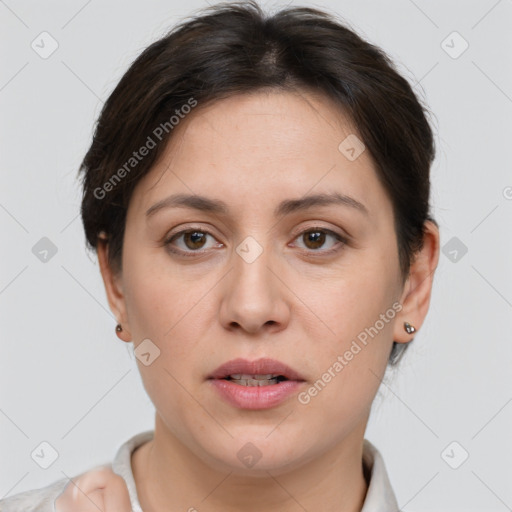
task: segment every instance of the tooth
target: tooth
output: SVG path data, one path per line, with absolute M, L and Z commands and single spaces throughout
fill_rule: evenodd
M 228 376 L 233 380 L 251 380 L 249 379 L 256 380 L 269 380 L 274 379 L 280 375 L 276 374 L 232 374 Z
M 270 385 L 277 384 L 277 379 L 260 380 L 254 379 L 239 379 L 241 380 L 237 380 L 237 384 L 245 386 L 265 386 Z

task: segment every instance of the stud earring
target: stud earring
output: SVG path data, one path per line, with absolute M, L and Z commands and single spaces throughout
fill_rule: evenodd
M 117 324 L 116 327 L 116 332 L 121 332 L 123 330 L 121 325 L 119 324 Z
M 416 328 L 414 326 L 407 322 L 404 322 L 404 327 L 405 331 L 409 334 L 416 332 Z

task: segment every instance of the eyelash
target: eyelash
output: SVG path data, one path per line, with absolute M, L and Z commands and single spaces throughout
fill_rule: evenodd
M 303 249 L 302 251 L 313 257 L 322 256 L 328 256 L 338 252 L 348 243 L 348 239 L 345 237 L 331 230 L 320 227 L 310 227 L 298 234 L 294 239 L 295 240 L 306 233 L 315 232 L 320 232 L 334 237 L 339 243 L 335 247 L 324 251 Z M 190 233 L 197 232 L 215 237 L 212 233 L 202 228 L 196 228 L 192 227 L 173 234 L 165 240 L 164 244 L 171 253 L 186 257 L 196 257 L 199 255 L 207 254 L 208 250 L 196 251 L 184 251 L 180 249 L 171 248 L 171 243 L 186 233 Z

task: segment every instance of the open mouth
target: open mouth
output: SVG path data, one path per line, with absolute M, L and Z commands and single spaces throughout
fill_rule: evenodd
M 257 386 L 257 387 L 273 385 L 277 384 L 280 382 L 290 380 L 283 375 L 269 374 L 257 374 L 253 375 L 245 374 L 233 374 L 225 377 L 223 379 L 242 386 Z
M 276 407 L 296 393 L 306 382 L 302 375 L 289 366 L 277 360 L 265 357 L 252 361 L 241 358 L 234 359 L 223 364 L 206 377 L 217 394 L 232 406 L 242 409 L 267 409 Z

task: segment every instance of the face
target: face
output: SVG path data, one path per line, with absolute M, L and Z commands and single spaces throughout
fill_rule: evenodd
M 380 183 L 368 151 L 360 152 L 352 137 L 358 134 L 330 100 L 310 93 L 260 92 L 226 99 L 195 110 L 177 127 L 163 157 L 136 187 L 128 208 L 122 257 L 123 273 L 117 276 L 118 298 L 108 297 L 136 349 L 143 340 L 159 355 L 148 366 L 137 360 L 143 383 L 169 436 L 178 441 L 211 467 L 239 472 L 246 470 L 239 457 L 241 448 L 261 454 L 257 469 L 278 471 L 295 467 L 338 447 L 351 436 L 363 434 L 372 402 L 386 367 L 393 340 L 405 342 L 400 313 L 402 289 L 392 205 Z M 225 397 L 209 377 L 220 365 L 238 357 L 251 361 L 266 357 L 285 363 L 300 376 L 279 401 L 273 402 L 268 392 L 260 402 L 240 405 Z M 151 207 L 174 194 L 193 194 L 224 203 L 224 211 L 195 208 L 190 205 Z M 321 204 L 290 203 L 321 194 L 345 196 L 345 200 Z

